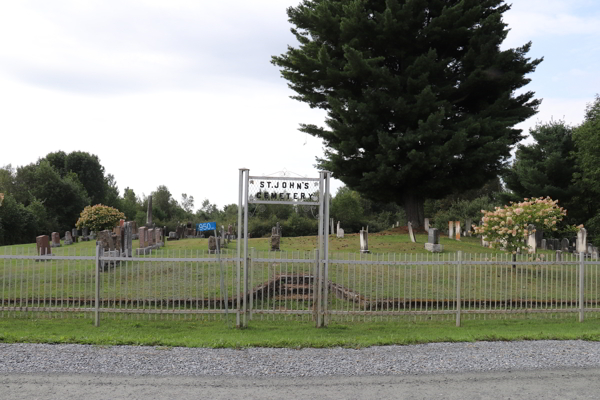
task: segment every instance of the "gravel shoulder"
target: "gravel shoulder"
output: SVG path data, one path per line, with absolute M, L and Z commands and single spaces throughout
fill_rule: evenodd
M 600 368 L 600 342 L 574 341 L 525 341 L 517 342 L 434 343 L 421 345 L 373 347 L 362 349 L 283 349 L 259 348 L 239 349 L 172 348 L 152 347 L 27 344 L 0 344 L 0 374 L 105 374 L 123 377 L 127 376 L 236 377 L 327 377 L 384 376 L 481 372 L 522 371 Z

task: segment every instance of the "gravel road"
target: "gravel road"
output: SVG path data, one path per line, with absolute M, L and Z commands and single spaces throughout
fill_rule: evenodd
M 34 373 L 67 374 L 112 374 L 120 376 L 197 376 L 279 377 L 368 376 L 377 376 L 494 371 L 523 371 L 580 368 L 600 368 L 600 342 L 572 341 L 525 341 L 513 342 L 441 343 L 420 345 L 375 347 L 360 349 L 287 349 L 255 348 L 236 350 L 230 349 L 177 348 L 122 346 L 55 345 L 41 344 L 0 344 L 0 374 L 29 374 Z

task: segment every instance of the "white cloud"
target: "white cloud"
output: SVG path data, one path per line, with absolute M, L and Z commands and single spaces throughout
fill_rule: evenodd
M 528 0 L 523 2 L 512 3 L 512 9 L 504 15 L 504 20 L 508 25 L 510 31 L 503 47 L 511 47 L 509 48 L 520 46 L 529 41 L 544 37 L 557 37 L 573 35 L 600 35 L 600 9 L 596 3 L 585 0 L 572 0 L 568 1 L 560 0 Z

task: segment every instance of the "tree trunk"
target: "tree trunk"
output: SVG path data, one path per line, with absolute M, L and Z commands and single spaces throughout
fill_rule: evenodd
M 403 202 L 405 211 L 407 219 L 407 222 L 411 222 L 413 228 L 417 228 L 423 225 L 424 219 L 424 200 L 417 195 L 413 193 L 407 193 L 404 195 Z

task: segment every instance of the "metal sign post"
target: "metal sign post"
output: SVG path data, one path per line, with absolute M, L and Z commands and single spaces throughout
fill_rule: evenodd
M 317 258 L 315 278 L 318 282 L 315 302 L 317 306 L 317 326 L 325 326 L 327 322 L 325 316 L 327 309 L 328 287 L 327 281 L 328 273 L 329 248 L 328 244 L 329 226 L 326 222 L 329 218 L 329 194 L 331 171 L 321 171 L 318 178 L 259 176 L 249 176 L 249 169 L 241 168 L 239 172 L 238 227 L 238 240 L 237 244 L 238 262 L 238 307 L 236 324 L 243 327 L 247 326 L 248 300 L 252 294 L 248 292 L 248 276 L 249 272 L 248 251 L 248 204 L 285 204 L 300 207 L 319 207 L 319 221 L 318 242 L 316 254 Z M 240 286 L 239 282 L 241 265 L 241 259 L 244 267 L 242 310 L 240 311 Z M 242 259 L 240 236 L 243 231 L 244 250 Z M 242 313 L 242 321 L 239 320 Z

